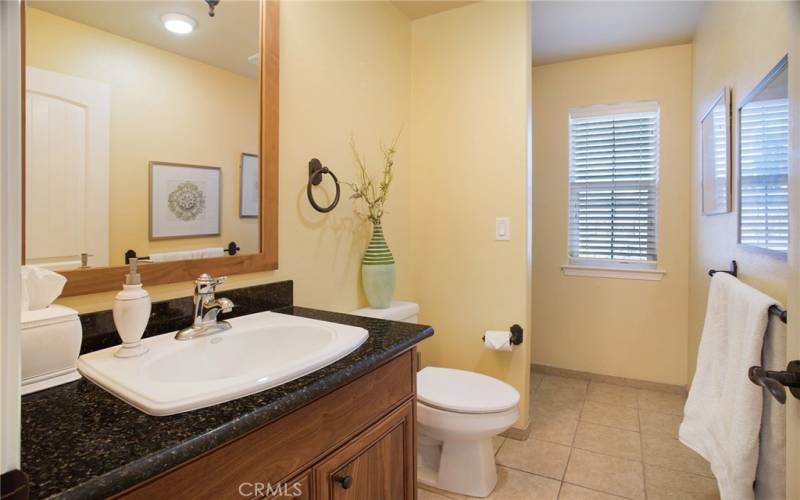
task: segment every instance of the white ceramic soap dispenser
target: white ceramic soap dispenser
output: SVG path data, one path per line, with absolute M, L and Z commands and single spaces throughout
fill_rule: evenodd
M 116 357 L 123 358 L 141 356 L 149 350 L 142 344 L 141 339 L 148 322 L 151 310 L 151 300 L 148 292 L 142 288 L 141 279 L 137 268 L 138 260 L 132 257 L 129 261 L 130 268 L 129 273 L 125 275 L 125 280 L 122 290 L 116 295 L 113 310 L 113 317 L 116 329 L 121 338 L 123 343 L 120 349 L 115 353 Z

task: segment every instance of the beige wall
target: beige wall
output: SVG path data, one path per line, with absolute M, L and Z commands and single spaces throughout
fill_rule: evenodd
M 412 154 L 412 222 L 414 230 L 413 270 L 416 296 L 421 308 L 421 321 L 435 325 L 436 335 L 421 345 L 423 364 L 447 366 L 483 372 L 513 384 L 523 396 L 517 428 L 526 426 L 529 362 L 529 334 L 524 345 L 507 354 L 485 350 L 480 339 L 485 329 L 505 329 L 517 322 L 529 333 L 528 239 L 527 204 L 529 164 L 527 159 L 530 107 L 530 51 L 527 5 L 523 2 L 483 2 L 417 20 L 413 24 Z M 510 216 L 512 241 L 494 241 L 495 217 Z
M 681 45 L 533 67 L 534 145 L 533 232 L 533 363 L 555 367 L 674 384 L 684 384 L 686 380 L 689 188 L 691 96 L 691 45 Z M 642 100 L 660 103 L 660 166 L 658 246 L 658 267 L 667 273 L 660 282 L 605 278 L 564 276 L 560 267 L 567 263 L 568 203 L 568 114 L 570 108 Z
M 307 164 L 310 158 L 319 157 L 342 181 L 355 179 L 355 170 L 348 145 L 351 132 L 373 168 L 380 172 L 379 140 L 390 141 L 408 119 L 410 87 L 410 21 L 391 4 L 384 2 L 286 2 L 281 4 L 279 247 L 279 271 L 233 276 L 226 286 L 232 288 L 286 279 L 294 279 L 296 302 L 301 305 L 348 312 L 364 304 L 360 289 L 360 259 L 369 236 L 369 225 L 353 215 L 353 204 L 344 193 L 339 207 L 328 215 L 316 213 L 306 200 Z M 407 130 L 400 139 L 396 161 L 396 175 L 388 203 L 384 227 L 398 266 L 397 297 L 413 299 L 410 248 L 409 186 L 410 174 L 409 135 Z M 62 299 L 58 301 L 84 311 L 110 308 L 115 292 Z M 189 282 L 150 287 L 145 284 L 155 300 L 188 295 L 192 292 Z
M 123 264 L 125 251 L 132 248 L 141 256 L 151 252 L 224 245 L 234 239 L 247 254 L 257 252 L 259 248 L 258 220 L 239 218 L 239 178 L 241 153 L 258 154 L 258 81 L 29 7 L 27 11 L 27 65 L 105 83 L 111 87 L 109 246 L 110 264 Z M 221 235 L 217 237 L 149 241 L 148 231 L 149 205 L 148 162 L 152 160 L 218 167 L 222 168 L 222 204 Z M 256 21 L 251 29 L 259 29 Z
M 436 335 L 421 346 L 424 363 L 475 370 L 496 376 L 516 386 L 523 398 L 518 428 L 526 426 L 530 355 L 529 339 L 512 353 L 493 353 L 482 348 L 481 337 L 485 329 L 505 329 L 517 322 L 529 332 L 530 301 L 528 260 L 528 134 L 530 107 L 530 52 L 527 6 L 524 2 L 491 2 L 478 4 L 411 22 L 388 2 L 287 2 L 281 4 L 280 193 L 279 271 L 231 277 L 228 288 L 293 278 L 297 304 L 345 312 L 365 304 L 360 287 L 360 259 L 369 236 L 369 225 L 354 215 L 352 203 L 344 197 L 338 209 L 325 216 L 312 210 L 305 197 L 308 160 L 316 155 L 343 180 L 354 180 L 355 170 L 347 145 L 351 132 L 374 169 L 380 170 L 379 141 L 388 141 L 404 128 L 398 147 L 395 178 L 383 225 L 398 266 L 397 299 L 419 301 L 422 321 L 435 325 Z M 115 292 L 59 300 L 83 312 L 109 308 Z M 148 287 L 155 300 L 187 295 L 192 288 L 186 283 Z M 494 217 L 509 216 L 512 220 L 512 241 L 494 242 Z
M 707 269 L 727 267 L 732 259 L 739 261 L 740 279 L 785 302 L 789 269 L 786 261 L 737 246 L 737 215 L 735 211 L 726 215 L 706 216 L 701 215 L 700 166 L 700 139 L 699 121 L 723 86 L 730 86 L 733 90 L 734 116 L 736 106 L 788 51 L 791 29 L 791 10 L 798 6 L 790 2 L 713 2 L 708 7 L 697 29 L 694 42 L 694 98 L 692 126 L 694 140 L 692 179 L 691 243 L 689 349 L 689 379 L 693 376 L 696 363 L 697 350 L 704 320 L 709 281 Z M 734 207 L 738 202 L 738 193 L 733 196 Z M 736 137 L 736 118 L 732 136 Z M 733 157 L 737 157 L 735 141 Z M 734 187 L 738 183 L 734 174 Z

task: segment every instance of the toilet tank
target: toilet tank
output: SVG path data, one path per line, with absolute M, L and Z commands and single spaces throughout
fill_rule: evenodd
M 376 318 L 387 320 L 414 323 L 418 322 L 419 305 L 415 303 L 411 302 L 393 301 L 389 307 L 384 309 L 363 308 L 350 312 L 354 315 Z

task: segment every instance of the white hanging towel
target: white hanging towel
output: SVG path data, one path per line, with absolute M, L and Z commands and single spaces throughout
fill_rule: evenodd
M 193 250 L 156 253 L 151 253 L 150 258 L 151 262 L 163 262 L 181 260 L 190 260 L 225 256 L 224 249 L 221 247 L 209 247 Z
M 759 457 L 759 436 L 762 426 L 762 413 L 765 402 L 763 389 L 751 382 L 748 377 L 748 369 L 755 365 L 762 365 L 762 350 L 769 321 L 769 307 L 778 303 L 772 298 L 725 273 L 716 273 L 711 281 L 704 327 L 698 352 L 697 367 L 684 411 L 684 417 L 679 432 L 680 441 L 704 457 L 709 463 L 718 483 L 722 500 L 751 500 L 755 498 L 754 483 L 756 479 Z M 785 359 L 785 344 L 773 335 L 768 351 L 773 363 L 782 363 Z M 768 477 L 759 477 L 759 482 L 770 483 L 776 479 Z M 775 451 L 762 449 L 765 458 Z M 773 435 L 769 441 L 776 441 Z
M 224 249 L 221 247 L 207 247 L 209 248 L 204 248 L 194 251 L 197 258 L 206 258 L 221 257 L 225 256 Z
M 183 260 L 191 260 L 196 258 L 193 251 L 178 251 L 174 252 L 169 252 L 151 253 L 149 257 L 151 262 L 163 262 Z

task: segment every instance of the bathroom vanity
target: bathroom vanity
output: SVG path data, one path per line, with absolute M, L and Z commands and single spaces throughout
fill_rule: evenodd
M 301 308 L 292 305 L 292 282 L 282 282 L 224 292 L 238 305 L 231 316 L 252 314 L 263 310 L 365 328 L 370 336 L 357 350 L 336 362 L 297 379 L 265 391 L 193 411 L 158 417 L 145 414 L 85 379 L 22 397 L 22 470 L 30 476 L 31 498 L 213 498 L 310 498 L 409 499 L 415 497 L 415 407 L 416 343 L 433 334 L 431 327 Z M 176 331 L 191 315 L 191 299 L 185 298 L 153 304 L 153 316 L 145 337 Z M 107 311 L 80 316 L 84 327 L 84 353 L 118 343 L 111 334 L 111 320 Z
M 415 498 L 414 398 L 415 350 L 412 348 L 346 385 L 311 403 L 233 441 L 119 494 L 117 498 L 215 498 L 284 497 L 331 499 L 347 498 L 396 500 Z

